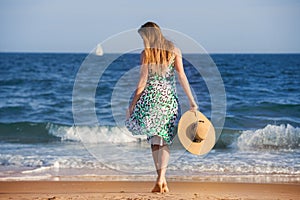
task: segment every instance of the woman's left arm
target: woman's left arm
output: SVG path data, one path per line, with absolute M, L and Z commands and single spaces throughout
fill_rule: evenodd
M 142 93 L 145 88 L 147 82 L 148 74 L 148 68 L 147 66 L 142 64 L 144 53 L 143 51 L 141 54 L 141 59 L 140 64 L 141 62 L 140 72 L 140 76 L 139 81 L 137 85 L 137 90 L 136 88 L 135 93 L 132 101 L 128 109 L 127 115 L 127 119 L 130 116 L 133 111 L 134 107 L 136 104 Z

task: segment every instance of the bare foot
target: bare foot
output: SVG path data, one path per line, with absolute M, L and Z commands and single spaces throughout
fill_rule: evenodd
M 163 193 L 165 193 L 169 192 L 169 190 L 166 182 L 164 183 L 163 183 L 162 187 Z
M 152 188 L 152 193 L 163 193 L 163 184 L 161 183 L 156 183 L 153 189 Z

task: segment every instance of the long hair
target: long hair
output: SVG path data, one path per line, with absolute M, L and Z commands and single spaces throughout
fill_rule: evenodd
M 143 39 L 145 48 L 144 51 L 144 57 L 142 61 L 142 64 L 147 65 L 152 65 L 161 66 L 161 68 L 165 67 L 168 65 L 171 58 L 174 54 L 174 44 L 170 41 L 166 39 L 163 35 L 159 26 L 153 22 L 148 22 L 143 25 L 142 25 L 138 31 L 139 35 L 140 34 Z

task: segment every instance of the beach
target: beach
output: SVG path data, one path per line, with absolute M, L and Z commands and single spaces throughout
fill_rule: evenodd
M 179 1 L 175 3 L 166 1 L 155 2 L 151 1 L 40 1 L 26 0 L 20 1 L 0 0 L 1 31 L 0 46 L 0 200 L 155 200 L 300 200 L 300 28 L 298 20 L 300 16 L 300 0 L 253 1 Z M 185 121 L 185 113 L 196 107 L 209 121 L 198 119 L 199 113 Z M 160 145 L 168 143 L 157 152 L 151 137 L 161 135 Z M 201 148 L 199 155 L 192 151 L 193 147 Z M 208 124 L 210 134 L 206 135 L 204 130 Z M 165 193 L 152 193 L 152 191 L 169 191 Z M 156 181 L 165 187 L 159 189 Z M 180 127 L 187 125 L 187 131 Z
M 0 199 L 128 199 L 142 200 L 151 199 L 205 199 L 268 199 L 272 200 L 277 199 L 298 199 L 300 194 L 300 184 L 268 184 L 246 183 L 231 183 L 209 182 L 170 182 L 169 185 L 170 192 L 165 194 L 151 193 L 153 182 L 143 181 L 9 181 L 5 182 L 0 182 Z

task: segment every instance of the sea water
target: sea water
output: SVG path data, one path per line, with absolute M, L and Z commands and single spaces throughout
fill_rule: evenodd
M 112 112 L 112 94 L 118 80 L 130 69 L 139 65 L 139 54 L 126 54 L 117 56 L 101 77 L 94 77 L 99 79 L 94 102 L 95 112 L 99 123 L 76 125 L 74 122 L 72 110 L 74 83 L 87 54 L 15 53 L 0 53 L 0 180 L 137 180 L 152 180 L 156 176 L 149 145 L 143 137 L 133 138 L 120 121 L 116 123 L 114 115 L 125 116 L 126 102 Z M 300 54 L 213 54 L 212 57 L 222 77 L 226 93 L 226 110 L 225 123 L 217 143 L 211 152 L 204 156 L 195 156 L 185 151 L 176 138 L 171 148 L 171 157 L 168 172 L 169 179 L 180 180 L 275 182 L 300 182 Z M 197 100 L 200 110 L 210 118 L 211 110 L 210 96 L 200 74 L 195 73 L 195 69 L 188 61 L 184 60 L 185 70 Z M 101 65 L 101 61 L 113 56 L 108 54 L 94 60 L 94 65 Z M 87 77 L 82 90 L 89 90 L 88 80 L 93 77 Z M 199 55 L 183 55 L 190 60 L 197 59 Z M 86 102 L 92 101 L 86 98 Z

